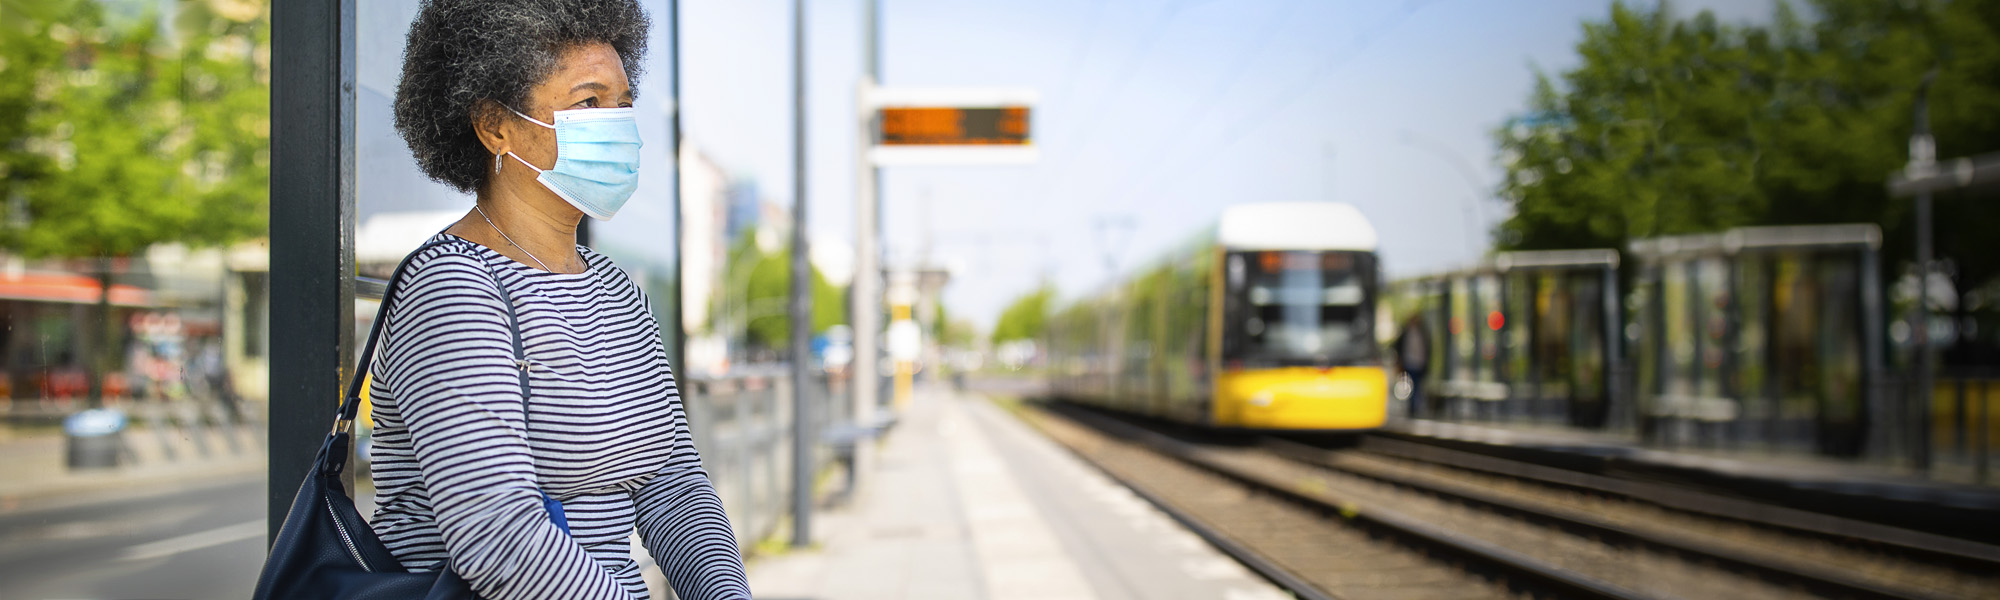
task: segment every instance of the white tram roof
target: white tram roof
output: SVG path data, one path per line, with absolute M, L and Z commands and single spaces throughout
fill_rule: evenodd
M 1320 202 L 1273 202 L 1237 205 L 1226 208 L 1221 217 L 1217 233 L 1218 241 L 1224 248 L 1235 250 L 1313 250 L 1376 251 L 1379 237 L 1369 222 L 1354 206 L 1342 203 Z

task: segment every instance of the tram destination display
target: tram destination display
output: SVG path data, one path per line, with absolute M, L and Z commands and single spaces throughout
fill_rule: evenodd
M 1025 106 L 1000 107 L 885 107 L 880 109 L 878 143 L 885 146 L 1025 145 L 1030 143 L 1029 128 L 1030 107 Z
M 912 166 L 1024 165 L 1037 161 L 1039 154 L 1033 139 L 1033 116 L 1039 95 L 1032 89 L 990 88 L 865 87 L 861 98 L 864 106 L 863 135 L 868 144 L 866 166 Z

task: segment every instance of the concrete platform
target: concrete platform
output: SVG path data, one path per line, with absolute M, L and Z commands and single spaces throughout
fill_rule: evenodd
M 1178 523 L 981 397 L 936 390 L 921 392 L 881 446 L 863 488 L 847 506 L 821 512 L 814 521 L 815 548 L 753 559 L 747 568 L 756 597 L 774 600 L 978 599 L 1169 600 L 1181 599 L 1274 600 L 1289 597 L 1212 547 Z

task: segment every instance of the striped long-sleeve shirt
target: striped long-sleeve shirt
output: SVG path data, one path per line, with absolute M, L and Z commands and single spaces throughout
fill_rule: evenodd
M 406 568 L 423 570 L 443 558 L 480 596 L 491 600 L 648 597 L 627 540 L 635 529 L 682 599 L 750 598 L 730 524 L 696 453 L 655 320 L 641 291 L 609 259 L 581 248 L 589 270 L 576 275 L 536 270 L 474 243 L 440 233 L 455 242 L 426 249 L 410 261 L 389 313 L 371 388 L 375 426 L 373 456 L 378 508 L 371 526 Z M 498 285 L 505 285 L 517 314 L 533 393 L 524 405 L 507 318 Z M 551 520 L 541 501 L 541 490 L 562 501 L 571 532 L 565 535 Z

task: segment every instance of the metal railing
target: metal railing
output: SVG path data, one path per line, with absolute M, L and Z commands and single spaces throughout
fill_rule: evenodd
M 723 504 L 740 543 L 745 549 L 777 533 L 789 517 L 791 492 L 793 402 L 788 368 L 783 362 L 734 367 L 726 374 L 685 376 L 678 378 L 683 405 L 705 469 Z M 815 443 L 813 474 L 822 473 L 841 457 L 839 445 L 857 443 L 849 390 L 845 378 L 818 373 L 806 391 Z M 356 297 L 380 301 L 387 281 L 366 277 L 355 277 Z
M 1991 468 L 1995 452 L 1994 443 L 1996 437 L 2000 437 L 2000 420 L 1996 420 L 2000 401 L 2000 369 L 1989 368 L 1947 368 L 1940 372 L 1932 388 L 1931 439 L 1934 475 L 1950 479 L 1963 479 L 1983 484 L 1991 482 Z
M 730 517 L 739 542 L 748 547 L 777 533 L 790 514 L 793 410 L 789 373 L 782 363 L 735 368 L 727 375 L 690 377 L 681 381 L 682 399 L 704 466 Z M 812 431 L 820 432 L 812 473 L 822 473 L 837 457 L 825 433 L 851 421 L 851 406 L 843 380 L 819 374 L 806 391 Z

